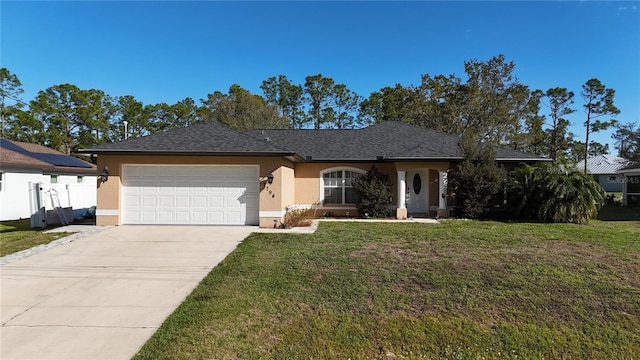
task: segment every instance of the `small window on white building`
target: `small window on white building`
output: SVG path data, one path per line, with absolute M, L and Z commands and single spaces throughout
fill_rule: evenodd
M 52 183 L 53 184 L 58 183 L 58 175 L 50 175 L 50 183 Z
M 77 176 L 77 183 L 83 183 L 84 176 Z
M 0 172 L 0 193 L 3 189 L 3 174 L 4 173 Z

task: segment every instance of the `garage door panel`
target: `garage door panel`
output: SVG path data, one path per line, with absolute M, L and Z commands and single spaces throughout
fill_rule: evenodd
M 208 200 L 209 207 L 214 208 L 220 208 L 220 209 L 224 207 L 224 198 L 217 196 L 210 196 L 209 195 Z
M 176 209 L 175 214 L 175 223 L 178 224 L 186 224 L 191 222 L 190 218 L 191 216 L 190 211 L 186 210 L 181 211 Z
M 130 224 L 257 224 L 258 220 L 258 172 L 256 166 L 167 166 L 125 165 L 123 173 L 123 223 Z
M 257 195 L 243 195 L 241 199 L 242 203 L 243 203 L 248 206 L 254 205 L 257 209 L 258 197 Z
M 140 206 L 141 202 L 140 196 L 138 195 L 126 195 L 124 198 L 124 206 L 125 208 L 133 206 L 134 207 Z
M 146 207 L 154 207 L 158 206 L 158 196 L 156 195 L 145 195 L 141 197 L 141 206 Z
M 140 212 L 140 221 L 144 223 L 153 224 L 158 224 L 159 213 L 155 211 L 143 210 L 141 211 Z
M 206 190 L 207 189 L 211 186 L 211 182 L 204 180 L 192 179 L 184 182 L 180 182 L 183 184 L 185 183 L 189 183 L 191 184 L 190 188 Z
M 207 188 L 208 187 L 210 191 L 217 192 L 222 192 L 224 191 L 224 187 L 228 185 L 226 182 L 222 181 L 210 181 L 208 186 L 207 184 Z
M 208 217 L 209 223 L 216 224 L 222 224 L 225 222 L 224 213 L 223 211 L 209 211 L 208 213 Z
M 158 202 L 159 206 L 164 207 L 173 207 L 174 205 L 174 196 L 172 195 L 161 195 L 159 196 L 158 197 Z
M 167 169 L 163 169 L 162 173 L 160 173 L 161 169 L 161 167 L 155 166 L 145 166 L 143 167 L 139 167 L 141 168 L 140 175 L 138 176 L 147 178 L 148 177 L 158 178 L 161 175 L 165 174 Z
M 177 195 L 175 195 L 176 205 L 176 207 L 187 207 L 191 206 L 191 197 L 187 195 L 181 194 Z
M 190 222 L 194 224 L 206 224 L 208 223 L 207 219 L 208 215 L 207 211 L 193 211 L 189 213 L 190 217 Z
M 206 209 L 207 207 L 207 199 L 209 199 L 205 196 L 199 195 L 198 196 L 194 196 L 192 199 L 193 201 L 191 206 L 194 208 L 202 208 Z
M 140 223 L 141 220 L 140 216 L 140 212 L 136 211 L 126 211 L 125 210 L 124 215 L 123 223 L 127 224 L 128 223 Z
M 127 177 L 131 179 L 134 179 L 141 176 L 142 174 L 143 168 L 141 167 L 128 167 L 127 170 Z
M 254 171 L 256 169 L 249 167 L 241 167 L 234 173 L 238 176 L 246 178 L 249 177 L 253 176 L 255 174 Z
M 144 195 L 148 194 L 153 195 L 157 194 L 159 191 L 163 191 L 159 188 L 155 186 L 146 186 L 142 185 L 144 186 L 140 186 L 140 188 L 138 191 L 139 193 Z
M 237 223 L 241 221 L 242 216 L 241 212 L 238 212 L 229 211 L 225 212 L 226 219 L 224 220 L 228 223 Z
M 210 168 L 208 167 L 185 167 L 179 168 L 175 168 L 177 174 L 184 176 L 203 177 L 207 177 L 211 172 Z
M 175 223 L 174 218 L 174 211 L 170 210 L 160 210 L 162 211 L 158 211 L 157 222 L 159 224 L 173 224 Z
M 237 198 L 228 196 L 224 198 L 224 207 L 226 208 L 233 209 L 237 209 L 241 207 L 243 205 L 242 204 L 238 202 Z

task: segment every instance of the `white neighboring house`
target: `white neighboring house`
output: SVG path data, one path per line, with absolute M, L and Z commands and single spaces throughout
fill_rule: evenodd
M 608 154 L 599 155 L 587 158 L 587 173 L 591 174 L 595 177 L 606 192 L 622 192 L 625 179 L 623 175 L 618 173 L 620 170 L 629 165 L 630 162 L 626 159 Z M 585 162 L 584 160 L 575 165 L 578 170 L 583 171 Z
M 40 210 L 36 204 L 40 202 L 47 214 L 47 222 L 51 222 L 51 212 L 55 207 L 72 208 L 74 218 L 81 218 L 83 213 L 88 209 L 96 205 L 97 171 L 93 164 L 40 145 L 0 139 L 0 220 L 15 220 L 25 218 L 30 218 Z
M 623 196 L 623 205 L 640 206 L 640 164 L 635 163 L 619 171 L 620 175 L 624 177 Z

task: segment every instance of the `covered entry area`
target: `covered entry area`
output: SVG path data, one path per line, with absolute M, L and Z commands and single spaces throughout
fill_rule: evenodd
M 397 203 L 396 218 L 401 219 L 409 217 L 445 217 L 448 215 L 446 199 L 447 197 L 447 177 L 448 163 L 435 163 L 422 166 L 419 164 L 397 164 Z

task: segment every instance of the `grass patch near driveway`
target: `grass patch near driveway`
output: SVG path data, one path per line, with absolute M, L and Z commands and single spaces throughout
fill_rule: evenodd
M 19 220 L 5 221 L 0 222 L 0 256 L 4 256 L 40 245 L 45 244 L 68 235 L 66 232 L 58 233 L 44 233 L 47 229 L 30 229 L 30 219 Z
M 634 359 L 640 352 L 640 222 L 594 222 L 589 225 L 505 223 L 449 220 L 437 225 L 406 223 L 322 223 L 314 235 L 272 234 L 253 234 L 212 271 L 137 354 L 136 359 L 256 359 L 260 358 L 289 359 L 367 358 L 490 359 L 518 358 L 535 359 Z

